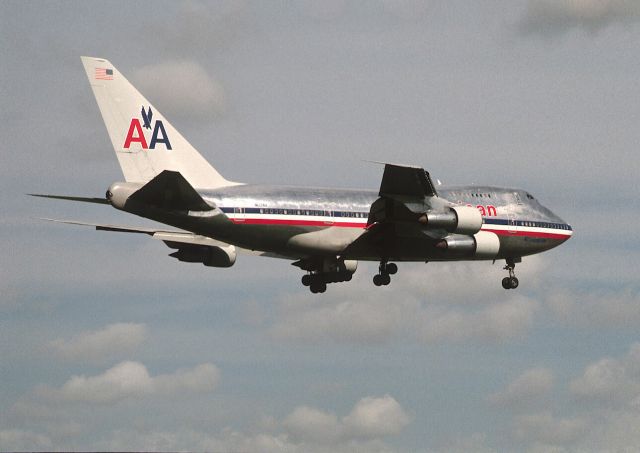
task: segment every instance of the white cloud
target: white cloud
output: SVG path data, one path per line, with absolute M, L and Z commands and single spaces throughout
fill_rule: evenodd
M 527 370 L 510 383 L 503 391 L 495 393 L 489 396 L 488 401 L 493 404 L 501 406 L 516 407 L 528 406 L 546 400 L 553 387 L 554 378 L 553 373 L 549 368 L 533 368 Z
M 308 406 L 301 406 L 297 408 L 283 420 L 283 425 L 287 432 L 295 439 L 319 443 L 323 444 L 328 443 L 333 443 L 342 436 L 342 427 L 339 423 L 337 416 Z
M 410 423 L 411 419 L 397 401 L 388 394 L 381 397 L 366 397 L 357 402 L 349 414 L 339 420 L 337 416 L 312 407 L 301 406 L 296 409 L 284 419 L 283 425 L 289 435 L 295 440 L 323 444 L 333 444 L 339 441 L 351 441 L 361 439 L 372 440 L 392 435 L 397 435 Z
M 145 339 L 147 335 L 147 329 L 144 324 L 128 323 L 119 323 L 109 325 L 100 330 L 84 332 L 68 340 L 57 339 L 49 343 L 49 349 L 59 357 L 69 360 L 88 360 L 94 362 L 99 362 L 111 358 L 128 354 L 135 350 Z
M 387 395 L 380 397 L 366 397 L 357 402 L 348 415 L 340 418 L 334 414 L 309 406 L 298 406 L 280 422 L 274 420 L 264 423 L 259 431 L 243 432 L 228 427 L 217 433 L 207 433 L 186 429 L 169 432 L 155 431 L 147 432 L 120 430 L 111 433 L 111 440 L 95 445 L 94 449 L 105 450 L 141 450 L 146 451 L 183 449 L 201 451 L 322 452 L 348 452 L 355 451 L 388 452 L 392 450 L 383 440 L 384 437 L 399 434 L 410 422 L 410 417 L 393 397 Z
M 201 364 L 189 370 L 180 370 L 175 373 L 151 377 L 143 363 L 125 361 L 96 376 L 74 376 L 59 388 L 42 387 L 38 389 L 38 393 L 50 399 L 72 402 L 97 403 L 101 404 L 112 403 L 129 398 L 138 398 L 156 394 L 164 396 L 187 392 L 204 393 L 213 391 L 221 377 L 217 367 L 211 364 Z
M 526 33 L 558 33 L 566 31 L 572 28 L 583 28 L 593 32 L 613 23 L 626 23 L 640 21 L 640 3 L 635 0 L 528 0 L 527 9 L 520 23 L 520 30 Z
M 142 94 L 165 114 L 169 114 L 169 119 L 173 116 L 180 116 L 191 121 L 209 120 L 216 115 L 223 114 L 225 110 L 226 96 L 222 85 L 217 81 L 197 62 L 175 60 L 141 67 L 133 71 L 131 78 Z
M 571 381 L 569 387 L 571 394 L 580 399 L 599 401 L 608 405 L 618 406 L 635 405 L 640 406 L 640 343 L 636 343 L 631 346 L 628 354 L 619 359 L 606 357 L 588 365 L 581 376 Z
M 399 434 L 410 422 L 410 418 L 395 399 L 389 395 L 381 397 L 367 397 L 360 400 L 354 407 L 350 414 L 343 418 L 343 422 L 345 426 L 354 436 L 366 438 L 373 438 Z

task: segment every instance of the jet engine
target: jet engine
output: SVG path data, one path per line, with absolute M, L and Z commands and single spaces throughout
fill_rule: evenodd
M 455 256 L 468 256 L 481 259 L 489 259 L 494 258 L 499 253 L 500 243 L 498 236 L 493 232 L 480 231 L 472 236 L 466 235 L 449 235 L 437 243 L 435 247 Z
M 236 260 L 236 251 L 234 246 L 230 245 L 225 247 L 186 244 L 175 252 L 168 255 L 175 258 L 182 262 L 202 263 L 206 266 L 213 267 L 229 267 L 233 266 Z
M 426 212 L 418 218 L 419 223 L 430 229 L 443 229 L 448 232 L 466 235 L 471 235 L 480 231 L 483 221 L 482 217 L 477 208 L 468 206 L 455 206 L 445 210 L 435 210 Z

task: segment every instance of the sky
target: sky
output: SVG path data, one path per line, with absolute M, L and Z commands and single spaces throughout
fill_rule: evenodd
M 0 207 L 0 238 L 4 247 L 0 265 L 0 450 L 164 450 L 294 452 L 386 451 L 463 452 L 633 452 L 640 446 L 640 306 L 637 180 L 640 106 L 640 3 L 630 0 L 414 1 L 410 0 L 247 2 L 0 2 Z M 150 227 L 153 223 L 105 206 L 30 198 L 28 192 L 98 197 L 122 176 L 80 61 L 80 55 L 108 58 L 227 179 L 241 182 L 378 189 L 382 171 L 369 159 L 420 165 L 445 184 L 486 184 L 526 189 L 574 227 L 575 235 L 565 245 L 517 264 L 518 290 L 502 290 L 503 263 L 402 263 L 390 287 L 372 286 L 376 263 L 361 263 L 352 282 L 330 285 L 325 295 L 312 295 L 300 283 L 301 272 L 287 261 L 242 255 L 230 270 L 176 262 L 164 244 L 144 236 L 110 233 L 38 220 L 43 217 Z

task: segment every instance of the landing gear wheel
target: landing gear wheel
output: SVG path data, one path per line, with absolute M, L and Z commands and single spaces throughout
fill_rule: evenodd
M 386 273 L 390 275 L 393 275 L 397 273 L 398 269 L 397 265 L 394 263 L 388 263 L 386 266 Z
M 385 286 L 390 284 L 391 279 L 389 274 L 385 273 L 386 274 L 381 274 L 381 279 L 382 285 L 386 285 Z
M 373 278 L 373 282 L 375 286 L 379 286 L 383 285 L 382 275 L 380 274 L 375 274 Z
M 506 266 L 503 268 L 509 272 L 509 276 L 502 279 L 502 285 L 504 289 L 514 289 L 519 286 L 519 282 L 515 275 L 515 270 L 514 272 L 516 262 L 521 262 L 520 258 L 506 258 Z
M 301 281 L 303 285 L 307 287 L 311 285 L 312 281 L 312 275 L 310 274 L 305 274 L 307 275 L 303 275 Z
M 325 282 L 312 282 L 310 286 L 310 291 L 315 294 L 318 293 L 323 293 L 325 292 L 327 287 Z

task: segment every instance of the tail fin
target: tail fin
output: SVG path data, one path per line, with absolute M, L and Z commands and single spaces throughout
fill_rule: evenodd
M 199 153 L 137 90 L 110 62 L 104 59 L 88 57 L 81 57 L 88 78 L 126 181 L 146 183 L 165 170 L 177 171 L 192 185 L 197 188 L 215 188 L 239 184 L 228 181 L 219 174 Z

